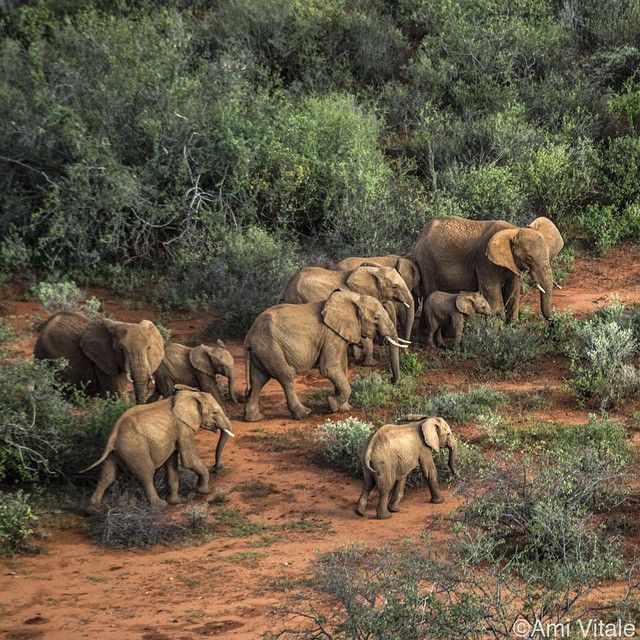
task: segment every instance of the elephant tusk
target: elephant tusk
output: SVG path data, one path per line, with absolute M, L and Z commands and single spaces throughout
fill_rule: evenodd
M 128 382 L 132 383 L 133 381 L 131 375 L 129 371 L 126 371 L 126 377 Z
M 410 309 L 411 307 L 411 305 L 405 302 L 402 303 L 404 304 L 406 308 Z
M 397 340 L 402 343 L 409 344 L 411 344 L 411 341 L 403 339 L 399 337 L 398 336 Z
M 387 341 L 394 346 L 395 346 L 399 348 L 408 348 L 408 345 L 404 344 L 401 344 L 397 342 L 393 339 L 389 337 L 387 337 Z
M 563 287 L 557 283 L 558 282 L 553 281 L 553 285 L 559 289 L 562 289 Z
M 546 293 L 545 289 L 540 285 L 541 284 L 535 283 L 536 288 L 538 288 L 543 294 L 547 294 Z
M 231 437 L 235 437 L 235 434 L 229 430 L 224 428 L 223 429 L 223 430 L 227 435 Z

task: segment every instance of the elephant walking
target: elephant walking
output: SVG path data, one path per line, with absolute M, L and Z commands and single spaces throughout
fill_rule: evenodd
M 175 504 L 179 501 L 178 492 L 178 455 L 183 466 L 196 472 L 199 478 L 198 492 L 207 493 L 209 489 L 209 472 L 198 456 L 194 437 L 199 428 L 215 430 L 220 429 L 233 437 L 230 421 L 212 395 L 177 384 L 175 396 L 154 403 L 129 408 L 114 424 L 102 455 L 98 460 L 81 472 L 86 472 L 97 466 L 102 465 L 100 478 L 90 500 L 90 510 L 95 511 L 99 510 L 104 493 L 115 480 L 120 464 L 132 472 L 142 483 L 148 499 L 153 508 L 159 510 L 165 508 L 168 502 L 158 496 L 153 480 L 155 470 L 165 464 L 170 493 L 168 503 Z
M 65 358 L 69 364 L 59 374 L 62 379 L 85 390 L 90 395 L 103 395 L 110 392 L 126 394 L 127 380 L 132 380 L 137 404 L 145 403 L 149 385 L 154 383 L 153 375 L 158 368 L 164 356 L 164 345 L 162 337 L 156 326 L 148 320 L 143 320 L 139 323 L 126 323 L 103 318 L 91 320 L 78 313 L 62 312 L 54 315 L 40 325 L 34 351 L 35 359 L 50 359 Z
M 335 394 L 327 399 L 332 412 L 351 410 L 348 402 L 351 390 L 347 377 L 347 350 L 349 344 L 358 344 L 364 339 L 372 339 L 376 332 L 390 344 L 391 360 L 394 380 L 399 377 L 399 348 L 406 346 L 399 343 L 395 326 L 378 300 L 369 296 L 339 290 L 332 293 L 326 301 L 302 304 L 280 304 L 267 309 L 256 318 L 245 339 L 245 360 L 247 371 L 247 399 L 245 407 L 245 421 L 255 421 L 263 419 L 259 409 L 259 399 L 262 388 L 270 379 L 275 378 L 283 388 L 291 416 L 299 419 L 309 414 L 310 410 L 301 403 L 294 389 L 294 379 L 296 375 L 316 367 L 334 384 Z
M 501 220 L 469 220 L 454 216 L 446 216 L 428 220 L 421 232 L 413 251 L 413 257 L 420 270 L 423 293 L 425 298 L 436 290 L 452 293 L 463 291 L 481 291 L 495 313 L 506 314 L 507 321 L 518 317 L 521 289 L 520 276 L 525 272 L 529 273 L 540 293 L 541 313 L 548 319 L 551 313 L 553 281 L 551 263 L 564 244 L 561 234 L 551 220 L 540 216 L 527 227 L 517 227 Z

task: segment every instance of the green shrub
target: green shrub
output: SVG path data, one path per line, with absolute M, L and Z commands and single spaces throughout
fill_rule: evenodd
M 435 396 L 424 399 L 417 404 L 409 407 L 407 413 L 435 416 L 440 416 L 449 421 L 463 423 L 476 419 L 489 411 L 507 403 L 509 397 L 505 393 L 493 390 L 485 386 L 470 389 L 465 392 L 445 391 Z
M 13 227 L 0 241 L 0 283 L 2 283 L 18 277 L 30 266 L 31 256 L 31 252 L 24 240 Z
M 87 300 L 85 292 L 78 288 L 75 282 L 71 281 L 62 281 L 60 282 L 41 282 L 33 288 L 32 294 L 39 299 L 46 310 L 53 314 L 62 311 L 76 311 L 81 313 L 90 317 L 99 314 L 101 303 L 97 298 L 93 297 Z
M 315 436 L 315 441 L 318 454 L 323 461 L 354 476 L 362 476 L 362 454 L 367 440 L 375 430 L 373 424 L 351 417 L 340 421 L 328 421 L 318 426 Z
M 14 553 L 25 549 L 27 539 L 33 534 L 32 523 L 39 519 L 34 514 L 28 502 L 29 495 L 19 490 L 13 493 L 0 492 L 0 553 Z
M 478 358 L 482 366 L 503 371 L 512 371 L 538 358 L 548 351 L 550 346 L 547 339 L 545 326 L 536 320 L 525 322 L 506 324 L 497 316 L 475 316 L 470 318 L 466 324 L 462 342 L 463 349 L 469 354 Z
M 636 353 L 638 346 L 632 328 L 622 326 L 614 320 L 603 319 L 597 316 L 585 322 L 579 327 L 577 341 L 569 347 L 570 367 L 569 385 L 576 393 L 580 400 L 594 399 L 605 409 L 613 406 L 621 400 L 640 389 L 640 371 L 630 363 L 631 357 Z
M 411 375 L 417 375 L 422 373 L 426 370 L 426 365 L 420 356 L 414 351 L 403 349 L 400 354 L 400 368 L 402 372 Z
M 577 215 L 576 219 L 580 228 L 587 233 L 589 239 L 600 253 L 604 254 L 619 241 L 624 238 L 636 236 L 640 233 L 640 205 L 633 203 L 626 207 L 624 211 L 620 211 L 613 205 L 590 205 L 582 212 Z
M 363 409 L 371 409 L 389 406 L 391 404 L 407 404 L 414 398 L 413 391 L 416 381 L 408 376 L 402 376 L 396 385 L 392 383 L 388 374 L 382 374 L 378 372 L 363 374 L 358 374 L 351 382 L 352 393 L 350 400 L 352 406 Z
M 11 324 L 3 318 L 0 318 L 0 343 L 4 343 L 10 341 L 17 335 Z

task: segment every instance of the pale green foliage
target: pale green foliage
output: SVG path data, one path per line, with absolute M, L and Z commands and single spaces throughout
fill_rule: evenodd
M 19 551 L 25 547 L 26 540 L 33 534 L 32 523 L 39 519 L 33 512 L 28 502 L 29 494 L 25 494 L 21 489 L 13 493 L 0 492 L 0 552 L 9 553 Z
M 315 435 L 315 441 L 318 453 L 321 459 L 329 464 L 356 476 L 360 476 L 362 472 L 362 454 L 366 443 L 375 429 L 373 424 L 352 417 L 337 421 L 327 421 L 318 426 Z
M 85 292 L 78 287 L 74 281 L 62 281 L 60 282 L 40 282 L 33 290 L 33 295 L 40 300 L 44 308 L 51 313 L 55 313 L 63 311 L 75 311 L 90 317 L 98 315 L 100 311 L 101 303 L 96 297 L 86 298 Z
M 349 400 L 354 407 L 365 409 L 388 406 L 393 403 L 404 405 L 413 401 L 414 397 L 413 392 L 415 385 L 415 380 L 408 375 L 403 375 L 396 384 L 392 383 L 389 374 L 382 374 L 378 372 L 374 372 L 366 374 L 358 374 L 351 382 L 352 395 Z

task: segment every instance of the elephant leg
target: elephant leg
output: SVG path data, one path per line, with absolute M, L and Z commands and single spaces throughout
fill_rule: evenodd
M 500 282 L 492 282 L 481 281 L 479 280 L 479 290 L 484 295 L 495 314 L 505 318 L 505 309 L 502 291 L 502 287 Z
M 452 322 L 454 330 L 454 341 L 453 346 L 456 350 L 460 346 L 462 339 L 465 321 L 464 316 L 458 317 L 457 316 L 453 318 Z
M 321 375 L 327 378 L 334 384 L 335 390 L 335 395 L 329 396 L 328 401 L 329 406 L 332 412 L 339 412 L 350 411 L 352 408 L 348 401 L 351 394 L 351 388 L 346 375 L 346 367 L 345 363 L 327 362 L 322 355 L 319 368 Z
M 440 492 L 437 476 L 437 471 L 430 451 L 428 454 L 420 457 L 419 461 L 421 470 L 431 492 L 431 503 L 438 504 L 445 501 Z
M 118 473 L 118 466 L 112 454 L 110 454 L 102 464 L 100 478 L 89 501 L 89 509 L 94 512 L 100 510 L 100 505 L 105 492 L 112 483 L 116 480 Z
M 505 313 L 507 323 L 518 319 L 520 305 L 521 291 L 521 283 L 520 278 L 514 276 L 506 282 L 503 288 L 503 298 L 505 302 L 506 311 Z
M 178 457 L 178 450 L 176 449 L 167 460 L 165 464 L 166 475 L 167 477 L 167 483 L 169 487 L 169 495 L 167 499 L 168 503 L 173 505 L 181 502 L 178 491 L 179 491 Z
M 397 480 L 394 487 L 389 508 L 389 512 L 399 512 L 399 504 L 402 499 L 404 495 L 405 488 L 407 479 L 407 475 L 404 475 Z
M 374 347 L 372 338 L 363 338 L 362 341 L 363 351 L 364 357 L 363 366 L 376 366 L 377 362 L 374 357 Z
M 391 493 L 395 483 L 395 479 L 387 476 L 388 475 L 378 475 L 377 480 L 377 485 L 379 492 L 379 500 L 377 508 L 377 519 L 388 519 L 392 515 L 388 508 Z
M 199 480 L 196 491 L 204 494 L 209 493 L 209 471 L 200 458 L 197 452 L 196 446 L 192 433 L 185 435 L 178 434 L 178 446 L 181 460 L 184 467 L 193 470 L 197 475 Z
M 134 475 L 142 484 L 146 495 L 151 505 L 152 509 L 159 511 L 165 509 L 168 503 L 164 500 L 160 498 L 154 485 L 153 481 L 155 470 L 152 460 L 148 458 L 143 460 L 139 459 L 135 460 L 135 465 L 128 465 Z
M 287 377 L 281 380 L 280 383 L 284 390 L 288 407 L 291 414 L 294 419 L 300 419 L 305 417 L 311 413 L 311 409 L 303 405 L 300 401 L 294 389 L 294 383 L 295 371 L 291 367 Z
M 369 496 L 375 484 L 374 475 L 365 467 L 363 476 L 364 475 L 362 491 L 357 504 L 354 510 L 357 515 L 363 517 L 365 516 Z
M 250 379 L 249 384 L 250 388 L 248 396 L 246 401 L 244 413 L 244 420 L 250 422 L 264 419 L 259 410 L 259 398 L 262 388 L 272 377 L 263 371 L 252 360 L 250 368 Z
M 436 329 L 435 336 L 435 340 L 436 344 L 439 348 L 443 348 L 446 347 L 446 343 L 444 341 L 442 334 L 443 329 L 441 325 Z
M 209 467 L 209 472 L 214 473 L 222 468 L 221 460 L 224 447 L 229 437 L 227 433 L 221 430 L 216 449 L 215 458 L 215 463 Z

